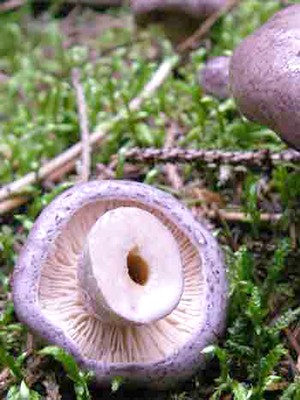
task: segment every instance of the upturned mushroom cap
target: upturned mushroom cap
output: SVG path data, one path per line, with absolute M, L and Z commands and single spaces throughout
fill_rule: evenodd
M 242 113 L 251 120 L 267 126 L 273 130 L 285 141 L 300 151 L 300 17 L 300 4 L 288 7 L 277 13 L 265 24 L 241 43 L 235 51 L 232 58 L 230 69 L 231 90 Z
M 127 382 L 159 388 L 167 388 L 191 376 L 204 362 L 202 348 L 217 340 L 224 330 L 227 301 L 227 284 L 223 257 L 215 240 L 202 224 L 194 220 L 190 212 L 170 195 L 144 184 L 122 181 L 95 181 L 75 186 L 57 197 L 42 213 L 36 222 L 20 255 L 13 277 L 13 297 L 17 316 L 40 336 L 70 352 L 78 361 L 83 368 L 93 371 L 99 384 L 108 385 L 114 376 L 123 376 Z M 149 301 L 153 292 L 153 302 Z
M 214 57 L 208 60 L 204 67 L 200 71 L 198 76 L 198 80 L 200 85 L 205 93 L 210 94 L 220 99 L 225 99 L 230 97 L 229 82 L 229 73 L 230 57 L 224 56 L 217 56 L 219 57 Z
M 140 26 L 145 26 L 149 24 L 157 23 L 161 24 L 170 40 L 175 44 L 179 43 L 180 40 L 184 40 L 188 36 L 196 29 L 199 22 L 205 19 L 210 15 L 220 9 L 225 4 L 226 0 L 188 0 L 184 1 L 180 0 L 131 0 L 131 7 L 137 22 Z

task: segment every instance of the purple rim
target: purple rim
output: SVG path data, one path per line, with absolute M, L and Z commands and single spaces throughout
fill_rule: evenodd
M 34 332 L 48 341 L 65 349 L 72 354 L 82 367 L 94 372 L 96 381 L 104 385 L 108 385 L 114 376 L 121 376 L 133 383 L 164 388 L 172 386 L 177 382 L 188 378 L 199 368 L 204 365 L 204 357 L 201 350 L 208 345 L 216 341 L 223 332 L 225 327 L 228 290 L 225 265 L 221 251 L 216 241 L 203 225 L 195 220 L 189 210 L 169 194 L 144 184 L 126 181 L 94 181 L 77 185 L 57 197 L 41 214 L 37 220 L 19 257 L 13 276 L 13 298 L 16 312 L 20 320 L 29 326 Z M 120 199 L 137 201 L 163 213 L 185 233 L 198 250 L 202 261 L 202 271 L 205 282 L 203 307 L 205 311 L 205 316 L 202 323 L 188 342 L 175 353 L 158 362 L 144 363 L 118 363 L 110 364 L 88 359 L 80 354 L 74 342 L 59 328 L 53 325 L 41 309 L 38 302 L 38 294 L 39 280 L 41 267 L 46 259 L 52 244 L 72 215 L 82 207 L 88 204 L 105 199 L 109 200 Z

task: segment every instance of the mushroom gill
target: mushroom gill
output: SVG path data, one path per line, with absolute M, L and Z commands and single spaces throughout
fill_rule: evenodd
M 39 301 L 42 311 L 53 324 L 62 328 L 67 336 L 79 346 L 83 355 L 91 360 L 113 363 L 152 362 L 159 361 L 176 352 L 189 341 L 203 320 L 204 298 L 204 282 L 201 270 L 201 261 L 198 251 L 187 235 L 180 230 L 171 219 L 161 212 L 137 201 L 121 200 L 99 201 L 84 206 L 72 216 L 55 241 L 47 259 L 42 266 L 38 294 Z M 170 314 L 159 320 L 148 324 L 137 325 L 133 324 L 123 325 L 104 323 L 91 310 L 87 309 L 84 294 L 79 285 L 77 274 L 77 267 L 86 236 L 97 219 L 105 213 L 119 207 L 137 207 L 153 214 L 168 227 L 175 239 L 179 248 L 182 262 L 184 281 L 184 287 L 182 296 L 177 306 Z M 134 252 L 129 257 L 139 257 Z

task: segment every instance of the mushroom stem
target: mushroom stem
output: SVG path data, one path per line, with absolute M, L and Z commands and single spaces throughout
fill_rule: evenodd
M 146 211 L 135 207 L 119 207 L 106 212 L 95 223 L 88 234 L 78 267 L 78 273 L 79 283 L 83 293 L 87 310 L 104 322 L 116 324 L 146 324 L 160 319 L 171 313 L 180 301 L 183 289 L 183 274 L 180 253 L 176 240 L 170 231 L 158 218 Z

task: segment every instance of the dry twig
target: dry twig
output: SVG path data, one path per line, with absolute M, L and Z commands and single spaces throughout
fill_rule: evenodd
M 81 134 L 82 151 L 81 180 L 84 182 L 88 181 L 90 175 L 91 165 L 91 156 L 89 130 L 88 125 L 87 108 L 83 88 L 81 84 L 80 71 L 75 68 L 72 72 L 72 81 L 76 92 L 77 106 L 78 111 Z
M 125 154 L 126 159 L 131 162 L 141 162 L 145 163 L 162 162 L 197 162 L 223 164 L 238 165 L 242 164 L 251 167 L 261 167 L 279 164 L 283 162 L 300 164 L 300 152 L 292 150 L 288 150 L 276 153 L 272 153 L 268 150 L 248 151 L 234 151 L 212 150 L 201 150 L 174 148 L 170 149 L 160 149 L 150 148 L 144 149 L 134 148 L 127 151 Z
M 20 206 L 26 202 L 28 198 L 29 197 L 22 196 L 18 196 L 20 197 L 15 197 L 5 200 L 0 203 L 0 216 L 11 210 L 16 208 Z
M 139 96 L 138 96 L 130 102 L 129 107 L 130 111 L 135 111 L 139 109 L 142 103 L 154 93 L 158 90 L 158 89 L 164 82 L 168 77 L 173 69 L 179 61 L 179 57 L 175 56 L 162 63 L 156 72 L 150 80 L 146 85 Z
M 229 12 L 238 4 L 240 0 L 228 0 L 224 7 L 217 11 L 207 18 L 204 22 L 189 38 L 185 40 L 176 48 L 179 53 L 187 53 L 187 52 L 195 49 L 201 39 L 202 39 L 206 36 L 217 21 L 223 16 Z

